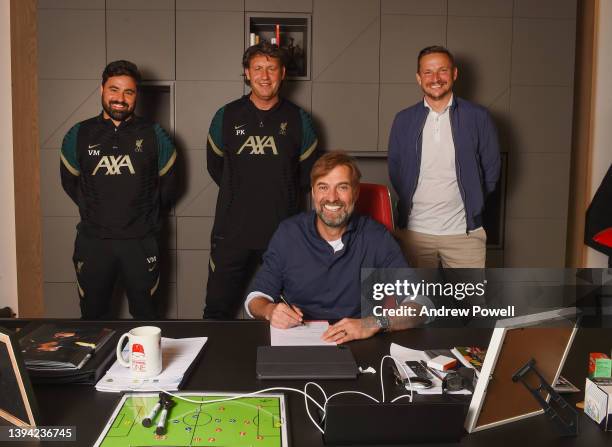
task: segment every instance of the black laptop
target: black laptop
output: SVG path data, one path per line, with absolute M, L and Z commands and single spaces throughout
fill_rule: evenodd
M 340 398 L 331 400 L 327 403 L 323 438 L 326 445 L 341 445 L 382 444 L 405 445 L 409 443 L 458 442 L 465 432 L 464 425 L 469 402 L 453 402 L 427 401 L 379 404 L 374 402 L 352 403 L 345 402 Z
M 257 358 L 256 371 L 258 379 L 355 379 L 358 373 L 358 369 L 350 349 L 333 346 L 259 346 L 257 352 Z

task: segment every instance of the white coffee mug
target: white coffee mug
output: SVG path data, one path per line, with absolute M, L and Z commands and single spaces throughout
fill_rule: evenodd
M 161 329 L 153 326 L 141 326 L 133 329 L 121 336 L 116 349 L 117 361 L 122 365 L 129 368 L 132 376 L 138 378 L 148 378 L 156 376 L 160 374 L 162 370 Z M 122 344 L 125 337 L 129 338 L 128 343 L 128 357 L 127 361 L 123 356 L 122 351 Z

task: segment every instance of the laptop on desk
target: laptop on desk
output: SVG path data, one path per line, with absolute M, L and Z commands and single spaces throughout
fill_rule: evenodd
M 344 402 L 340 398 L 329 400 L 326 409 L 323 438 L 325 445 L 341 445 L 382 444 L 405 445 L 409 443 L 458 442 L 465 433 L 464 424 L 469 402 L 454 401 L 450 402 L 428 401 L 393 403 L 377 403 L 373 402 L 353 403 Z
M 331 346 L 259 346 L 257 352 L 257 358 L 256 371 L 258 379 L 355 379 L 358 373 L 358 369 L 350 349 Z

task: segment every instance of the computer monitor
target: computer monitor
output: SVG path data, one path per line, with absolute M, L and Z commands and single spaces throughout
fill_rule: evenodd
M 535 359 L 536 367 L 549 384 L 554 384 L 559 377 L 575 335 L 577 328 L 576 308 L 549 311 L 528 316 L 499 321 L 493 333 L 470 405 L 465 423 L 466 431 L 473 432 L 494 427 L 525 418 L 543 413 L 543 409 L 523 384 L 512 381 L 512 376 L 531 359 Z M 525 377 L 531 387 L 539 384 L 537 377 L 533 377 Z
M 20 350 L 19 344 L 14 333 L 0 326 L 0 417 L 12 424 L 22 427 L 35 427 L 38 415 L 36 401 Z

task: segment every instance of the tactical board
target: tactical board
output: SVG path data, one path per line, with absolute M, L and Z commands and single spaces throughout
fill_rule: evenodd
M 148 393 L 139 394 L 133 393 L 124 395 L 106 425 L 94 447 L 159 446 L 277 447 L 288 447 L 287 427 L 284 396 L 280 394 L 263 394 L 252 397 L 242 397 L 232 401 L 205 403 L 239 395 L 230 393 L 207 393 L 185 392 L 176 395 L 203 402 L 198 404 L 183 401 L 173 396 L 175 404 L 171 409 L 166 424 L 167 432 L 163 435 L 155 435 L 155 428 L 159 418 L 159 412 L 152 427 L 145 428 L 140 421 L 149 413 L 159 400 L 158 394 Z

